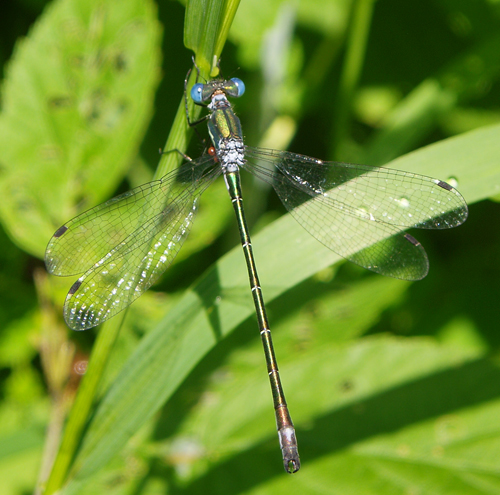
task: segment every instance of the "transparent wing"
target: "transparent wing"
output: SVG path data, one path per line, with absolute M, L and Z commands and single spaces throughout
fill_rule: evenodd
M 74 283 L 67 296 L 64 308 L 64 317 L 69 327 L 75 330 L 82 330 L 96 326 L 124 309 L 152 285 L 172 262 L 190 230 L 200 195 L 221 172 L 220 167 L 214 167 L 213 157 L 207 156 L 196 162 L 186 164 L 177 172 L 167 175 L 163 179 L 146 184 L 92 209 L 77 217 L 58 230 L 49 243 L 46 254 L 46 263 L 49 270 L 58 275 L 81 273 L 83 267 L 88 270 Z
M 168 204 L 190 187 L 191 183 L 199 184 L 214 162 L 211 156 L 206 155 L 195 162 L 186 164 L 159 180 L 145 184 L 109 200 L 77 216 L 58 229 L 49 242 L 45 254 L 45 262 L 48 272 L 60 276 L 67 276 L 81 274 L 93 264 L 97 262 L 138 229 L 148 220 L 163 211 Z
M 347 259 L 375 272 L 401 279 L 416 280 L 423 278 L 428 273 L 428 260 L 424 249 L 418 241 L 402 231 L 410 227 L 433 229 L 442 229 L 457 226 L 466 220 L 468 211 L 464 198 L 450 185 L 440 180 L 397 170 L 323 161 L 301 155 L 281 151 L 247 148 L 245 155 L 247 162 L 245 168 L 273 186 L 284 205 L 305 229 L 327 247 Z

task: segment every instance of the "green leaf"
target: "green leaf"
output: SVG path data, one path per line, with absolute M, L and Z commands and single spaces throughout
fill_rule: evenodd
M 191 0 L 187 2 L 184 38 L 184 45 L 195 52 L 197 65 L 201 69 L 202 73 L 207 73 L 212 76 L 216 76 L 218 72 L 218 62 L 231 25 L 239 4 L 239 0 Z
M 57 228 L 74 215 L 108 197 L 122 179 L 136 154 L 151 114 L 154 94 L 159 78 L 160 55 L 159 51 L 160 29 L 152 1 L 99 2 L 95 0 L 59 0 L 50 5 L 32 29 L 28 37 L 17 45 L 14 57 L 8 68 L 2 91 L 3 109 L 0 118 L 0 214 L 3 224 L 17 244 L 32 254 L 41 257 L 48 240 Z
M 303 463 L 303 470 L 291 479 L 276 472 L 279 456 L 272 433 L 273 416 L 269 406 L 267 384 L 259 375 L 263 370 L 249 356 L 257 353 L 257 346 L 243 350 L 212 377 L 203 393 L 211 400 L 200 399 L 172 442 L 173 458 L 182 440 L 197 446 L 198 459 L 195 454 L 185 468 L 188 473 L 185 493 L 196 494 L 216 487 L 223 492 L 229 492 L 242 478 L 259 493 L 289 493 L 292 485 L 301 493 L 330 493 L 333 486 L 340 493 L 401 493 L 398 479 L 402 478 L 417 491 L 426 485 L 429 493 L 477 493 L 460 490 L 464 473 L 485 481 L 498 470 L 498 442 L 500 430 L 493 417 L 499 412 L 500 402 L 494 399 L 495 380 L 499 377 L 498 365 L 486 360 L 478 360 L 475 352 L 439 344 L 428 338 L 406 339 L 377 335 L 339 345 L 333 341 L 326 345 L 297 349 L 281 362 L 280 370 L 288 391 L 288 402 L 293 411 Z M 471 463 L 467 449 L 472 443 L 477 450 L 484 448 L 484 453 Z M 454 490 L 442 491 L 451 478 Z M 482 395 L 493 399 L 487 404 L 481 404 Z M 480 382 L 485 391 L 473 392 Z M 253 473 L 251 481 L 244 471 Z M 355 299 L 357 287 L 350 293 Z
M 72 493 L 113 457 L 131 436 L 160 408 L 199 361 L 212 347 L 253 313 L 241 248 L 237 247 L 225 256 L 203 276 L 200 280 L 165 317 L 162 322 L 143 339 L 100 405 L 90 425 L 81 450 L 75 462 L 68 493 Z M 429 146 L 399 159 L 391 164 L 400 169 L 439 177 L 445 179 L 455 178 L 458 182 L 460 190 L 469 201 L 477 201 L 496 194 L 500 186 L 500 169 L 497 165 L 497 157 L 500 152 L 500 125 L 479 130 Z M 256 236 L 253 243 L 266 298 L 268 302 L 320 270 L 338 261 L 338 256 L 322 246 L 286 215 L 270 225 Z
M 348 364 L 359 363 L 345 354 L 355 351 L 358 344 L 352 340 L 362 335 L 377 321 L 383 311 L 401 299 L 409 284 L 385 277 L 370 277 L 346 287 L 335 284 L 325 284 L 322 292 L 310 295 L 314 288 L 314 281 L 300 284 L 279 301 L 283 306 L 301 308 L 284 318 L 273 318 L 273 342 L 279 357 L 280 368 L 295 423 L 299 425 L 313 421 L 314 417 L 325 413 L 333 407 L 338 407 L 339 398 L 342 394 L 342 382 L 351 376 L 339 363 L 338 356 Z M 198 451 L 203 454 L 187 463 L 193 472 L 212 461 L 223 462 L 247 449 L 251 451 L 264 442 L 269 446 L 269 460 L 279 460 L 279 453 L 274 449 L 273 412 L 269 405 L 269 386 L 263 375 L 262 343 L 257 337 L 248 343 L 226 355 L 226 345 L 215 352 L 210 361 L 219 364 L 211 375 L 205 376 L 206 369 L 196 369 L 188 383 L 205 381 L 203 394 L 214 399 L 206 401 L 201 397 L 194 407 L 182 413 L 181 425 L 169 441 L 175 458 L 176 445 L 188 440 L 198 446 Z M 238 330 L 248 335 L 256 335 L 254 322 L 251 318 Z M 339 393 L 327 396 L 321 393 L 321 388 L 326 383 Z M 361 376 L 374 364 L 368 360 L 355 372 Z M 269 309 L 272 315 L 286 314 L 274 302 Z M 251 463 L 257 472 L 262 461 L 259 455 Z M 195 394 L 196 388 L 188 385 L 188 393 Z M 307 304 L 300 306 L 306 297 Z M 352 382 L 344 387 L 353 387 Z

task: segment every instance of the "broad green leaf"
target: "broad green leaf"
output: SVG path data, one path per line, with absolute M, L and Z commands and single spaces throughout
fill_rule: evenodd
M 273 339 L 286 389 L 288 401 L 296 424 L 305 424 L 336 405 L 342 395 L 342 377 L 347 381 L 345 369 L 337 365 L 338 357 L 354 350 L 357 344 L 352 340 L 362 335 L 377 321 L 383 311 L 400 299 L 410 284 L 385 277 L 371 277 L 343 288 L 340 284 L 329 284 L 332 289 L 311 297 L 307 294 L 313 288 L 313 283 L 302 284 L 287 294 L 282 304 L 302 309 L 282 319 L 273 318 Z M 184 412 L 180 426 L 170 441 L 172 459 L 176 458 L 176 445 L 189 441 L 198 446 L 199 457 L 185 463 L 188 471 L 198 471 L 206 464 L 224 462 L 230 457 L 264 442 L 272 448 L 274 414 L 269 405 L 269 385 L 262 375 L 264 368 L 261 339 L 254 338 L 248 344 L 226 356 L 223 351 L 218 351 L 211 361 L 219 362 L 212 376 L 203 376 L 202 371 L 196 370 L 195 379 L 207 381 L 203 394 L 214 399 L 205 401 L 201 397 L 192 410 Z M 257 337 L 255 322 L 250 319 L 238 331 Z M 321 391 L 327 382 L 335 392 L 327 397 Z M 360 377 L 372 366 L 373 362 L 366 362 L 359 370 Z M 320 368 L 320 362 L 325 365 L 312 380 L 313 367 Z M 281 313 L 274 303 L 270 309 L 271 315 Z M 299 300 L 307 298 L 309 303 L 301 308 Z M 256 470 L 262 461 L 256 456 L 254 466 Z M 279 452 L 275 451 L 275 461 L 279 461 Z M 316 317 L 324 312 L 324 321 Z M 270 447 L 269 458 L 271 462 L 273 452 Z M 188 479 L 197 477 L 191 472 Z M 218 416 L 221 421 L 213 421 Z
M 248 292 L 248 283 L 241 248 L 237 247 L 225 256 L 203 276 L 200 280 L 165 317 L 163 321 L 143 339 L 100 405 L 94 417 L 72 472 L 73 484 L 68 487 L 69 494 L 114 456 L 136 430 L 160 408 L 203 356 L 219 341 L 254 312 Z M 457 179 L 459 189 L 471 203 L 498 193 L 500 186 L 500 167 L 496 164 L 500 149 L 500 125 L 479 130 L 429 146 L 399 159 L 389 165 L 404 170 L 435 176 L 445 180 Z M 269 226 L 256 236 L 253 243 L 266 300 L 270 301 L 287 290 L 322 269 L 338 261 L 339 257 L 322 246 L 297 225 L 290 216 L 285 216 Z
M 176 451 L 184 442 L 197 447 L 198 459 L 193 448 L 193 457 L 176 467 L 185 474 L 185 493 L 193 494 L 216 488 L 226 493 L 238 485 L 237 478 L 244 478 L 247 485 L 246 493 L 285 493 L 293 487 L 303 493 L 398 493 L 398 477 L 408 478 L 407 485 L 421 489 L 427 485 L 427 493 L 454 493 L 441 490 L 454 477 L 455 493 L 461 493 L 464 476 L 476 474 L 478 480 L 495 476 L 498 470 L 498 444 L 500 428 L 493 418 L 499 412 L 500 403 L 494 391 L 500 371 L 493 362 L 478 359 L 477 352 L 439 344 L 428 338 L 405 339 L 378 335 L 342 344 L 331 343 L 289 353 L 280 365 L 298 433 L 303 465 L 302 471 L 291 479 L 275 470 L 280 459 L 273 443 L 273 415 L 267 399 L 267 383 L 260 376 L 262 369 L 251 357 L 260 349 L 244 350 L 210 377 L 204 395 L 193 409 L 190 419 L 171 442 L 172 458 L 182 459 Z M 474 460 L 467 451 L 471 443 L 479 450 L 484 447 L 484 455 Z M 479 382 L 485 390 L 478 394 L 473 393 Z M 254 474 L 250 477 L 244 475 L 244 469 Z M 482 393 L 490 399 L 482 403 Z M 436 471 L 442 475 L 436 480 Z
M 101 2 L 94 0 L 56 0 L 46 10 L 32 29 L 27 38 L 18 43 L 13 59 L 8 68 L 2 90 L 2 112 L 0 116 L 0 191 L 2 198 L 0 213 L 3 224 L 16 243 L 28 252 L 41 257 L 48 240 L 56 229 L 79 211 L 102 201 L 116 188 L 137 152 L 151 114 L 154 94 L 159 78 L 159 52 L 160 28 L 155 16 L 156 10 L 152 1 L 125 0 L 121 2 Z

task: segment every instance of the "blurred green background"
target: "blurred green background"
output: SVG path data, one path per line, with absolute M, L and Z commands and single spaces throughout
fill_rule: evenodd
M 350 264 L 329 265 L 320 248 L 307 251 L 317 262 L 294 281 L 273 284 L 279 260 L 292 275 L 310 260 L 286 254 L 279 223 L 284 211 L 274 193 L 249 177 L 243 177 L 247 208 L 285 389 L 298 437 L 303 469 L 291 478 L 283 473 L 261 347 L 247 285 L 229 290 L 223 279 L 213 303 L 202 305 L 211 324 L 222 299 L 220 334 L 215 325 L 210 339 L 185 339 L 198 350 L 177 365 L 187 374 L 166 368 L 155 384 L 167 393 L 150 406 L 150 416 L 127 419 L 154 392 L 155 368 L 148 368 L 148 346 L 168 327 L 172 354 L 196 317 L 182 311 L 215 273 L 207 270 L 238 243 L 238 233 L 222 180 L 205 193 L 190 239 L 160 283 L 131 306 L 100 386 L 97 409 L 62 493 L 174 494 L 178 493 L 500 494 L 500 371 L 499 367 L 500 181 L 500 3 L 493 0 L 425 0 L 420 2 L 328 0 L 300 1 L 242 0 L 221 57 L 222 76 L 244 79 L 247 93 L 234 103 L 248 144 L 283 149 L 327 159 L 381 166 L 401 156 L 392 166 L 456 181 L 471 208 L 466 224 L 452 231 L 411 233 L 424 245 L 430 260 L 430 274 L 421 282 L 409 283 L 377 276 Z M 2 7 L 0 42 L 3 81 L 0 128 L 0 495 L 32 493 L 39 479 L 46 479 L 67 416 L 99 330 L 71 333 L 62 322 L 62 305 L 71 281 L 46 276 L 42 259 L 45 247 L 54 230 L 78 212 L 152 178 L 181 98 L 192 53 L 183 46 L 184 6 L 177 1 L 12 0 Z M 187 153 L 196 158 L 205 144 L 194 138 Z M 234 270 L 244 270 L 243 256 L 236 250 Z M 219 275 L 232 269 L 223 259 Z

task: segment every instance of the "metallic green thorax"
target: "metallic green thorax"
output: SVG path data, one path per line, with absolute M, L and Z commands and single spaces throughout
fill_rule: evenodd
M 222 106 L 214 110 L 208 122 L 208 130 L 212 141 L 217 148 L 222 140 L 226 140 L 232 138 L 239 140 L 242 140 L 242 131 L 239 118 L 235 115 L 231 107 Z

